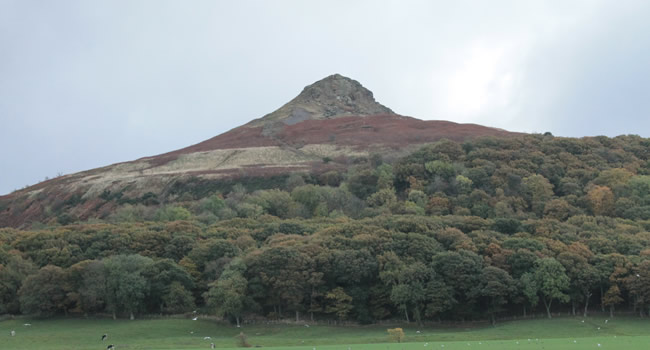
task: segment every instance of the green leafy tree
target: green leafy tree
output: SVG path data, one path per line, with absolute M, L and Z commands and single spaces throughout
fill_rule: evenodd
M 455 179 L 455 185 L 458 193 L 461 194 L 468 194 L 472 192 L 473 182 L 471 179 L 462 175 L 457 175 Z
M 630 179 L 635 175 L 625 168 L 615 168 L 613 169 L 608 169 L 601 172 L 596 179 L 593 180 L 594 184 L 606 186 L 613 189 L 621 188 L 627 184 Z
M 42 316 L 50 316 L 67 310 L 67 291 L 65 285 L 65 273 L 60 267 L 49 265 L 42 268 L 36 273 L 27 277 L 23 283 L 18 293 L 20 302 L 21 311 L 26 314 L 34 314 Z
M 409 309 L 412 313 L 419 324 L 422 318 L 428 297 L 426 286 L 429 281 L 433 279 L 433 272 L 428 266 L 421 262 L 412 261 L 406 262 L 401 261 L 394 253 L 390 252 L 382 256 L 383 264 L 383 270 L 380 274 L 380 278 L 386 283 L 391 286 L 390 300 L 405 314 L 406 321 L 409 322 Z
M 147 281 L 143 273 L 146 266 L 152 263 L 152 259 L 137 255 L 117 255 L 103 260 L 106 271 L 106 299 L 107 309 L 113 314 L 113 318 L 116 318 L 117 313 L 124 312 L 130 314 L 130 319 L 134 319 L 134 314 L 144 308 L 144 300 L 147 293 Z
M 377 175 L 373 172 L 369 170 L 363 170 L 351 176 L 350 177 L 347 182 L 347 187 L 349 191 L 360 199 L 364 200 L 373 193 L 377 191 L 378 187 L 378 179 Z
M 458 302 L 454 297 L 454 292 L 453 288 L 447 285 L 436 277 L 427 283 L 426 289 L 427 293 L 427 301 L 425 315 L 431 317 L 439 317 L 446 312 L 453 309 L 453 308 Z
M 391 165 L 384 163 L 377 167 L 376 171 L 377 181 L 377 186 L 379 190 L 393 187 L 394 179 L 393 170 Z
M 523 316 L 526 317 L 526 306 L 529 305 L 532 309 L 536 306 L 539 300 L 539 295 L 538 297 L 539 289 L 534 274 L 529 272 L 525 272 L 519 279 L 519 285 L 520 291 L 523 297 Z
M 141 273 L 148 283 L 146 298 L 149 313 L 157 311 L 163 314 L 164 310 L 186 311 L 193 306 L 190 306 L 184 309 L 181 305 L 166 304 L 166 300 L 170 299 L 173 285 L 176 282 L 180 284 L 185 291 L 191 290 L 195 287 L 192 278 L 188 272 L 170 259 L 161 259 L 145 266 Z M 176 286 L 174 292 L 175 296 L 180 298 L 184 296 L 182 290 Z M 195 301 L 191 300 L 191 302 L 184 301 L 182 305 L 193 305 Z
M 644 313 L 644 311 L 650 312 L 650 260 L 644 260 L 635 267 L 632 274 L 626 279 L 627 288 L 634 299 L 634 303 L 641 317 Z
M 493 326 L 496 322 L 496 314 L 502 310 L 504 305 L 508 302 L 515 289 L 514 281 L 510 275 L 505 271 L 499 268 L 492 266 L 488 266 L 483 269 L 477 290 L 479 295 L 486 300 L 487 310 L 490 315 Z
M 199 205 L 201 210 L 209 213 L 218 217 L 220 216 L 222 210 L 226 208 L 226 204 L 224 200 L 221 195 L 215 194 L 200 201 Z
M 537 174 L 524 178 L 522 182 L 523 186 L 523 190 L 530 207 L 538 216 L 541 216 L 546 201 L 548 201 L 553 195 L 553 185 L 542 175 Z
M 470 314 L 474 306 L 478 295 L 475 290 L 480 281 L 480 275 L 483 269 L 483 261 L 479 256 L 472 252 L 463 250 L 438 253 L 433 258 L 432 265 L 433 269 L 440 278 L 440 281 L 453 290 L 453 300 L 457 301 L 457 306 L 456 311 L 459 316 Z
M 156 212 L 155 217 L 156 221 L 167 221 L 186 220 L 190 219 L 192 215 L 188 210 L 182 207 L 178 206 L 169 205 L 161 208 Z
M 164 311 L 171 314 L 176 314 L 186 312 L 195 308 L 194 298 L 191 292 L 185 288 L 183 284 L 177 281 L 173 281 L 169 286 L 167 293 L 162 296 L 162 303 L 164 306 Z
M 78 289 L 80 296 L 81 308 L 85 314 L 103 312 L 106 306 L 107 294 L 107 286 L 106 281 L 107 273 L 103 261 L 93 260 L 80 262 L 78 268 L 81 268 L 80 275 L 81 280 Z
M 598 286 L 598 272 L 591 264 L 586 263 L 580 265 L 572 279 L 571 284 L 574 288 L 580 292 L 584 302 L 583 316 L 587 318 L 589 302 L 593 294 L 593 290 Z
M 230 263 L 221 275 L 218 280 L 211 284 L 210 288 L 206 295 L 207 304 L 214 308 L 218 316 L 229 316 L 234 318 L 238 327 L 240 326 L 240 318 L 246 307 L 247 293 L 248 282 L 244 276 L 246 268 L 244 262 L 240 259 L 236 258 Z
M 16 314 L 20 312 L 20 304 L 18 294 L 18 292 L 26 278 L 37 271 L 37 267 L 29 260 L 25 260 L 18 254 L 8 254 L 6 265 L 0 265 L 0 314 Z
M 367 202 L 369 206 L 374 207 L 380 208 L 380 207 L 389 209 L 393 205 L 397 203 L 397 198 L 395 192 L 393 188 L 384 188 L 371 195 L 367 198 Z
M 417 190 L 410 190 L 408 194 L 408 199 L 409 201 L 414 203 L 423 209 L 426 208 L 428 199 L 426 195 L 423 191 Z
M 568 302 L 570 298 L 565 292 L 569 287 L 569 279 L 566 274 L 563 266 L 555 258 L 544 258 L 536 261 L 535 279 L 542 300 L 546 309 L 548 318 L 552 317 L 550 312 L 553 300 L 557 300 L 561 302 Z
M 304 206 L 309 216 L 326 216 L 327 207 L 325 205 L 325 213 L 323 213 L 322 208 L 325 202 L 325 196 L 324 189 L 318 186 L 312 185 L 305 185 L 294 188 L 291 193 L 291 197 L 295 202 Z
M 259 206 L 268 214 L 282 218 L 287 218 L 290 212 L 290 209 L 293 204 L 293 199 L 289 193 L 276 189 L 269 190 L 265 190 L 257 191 L 250 195 L 246 200 L 248 202 Z
M 449 180 L 457 174 L 452 164 L 444 161 L 439 160 L 435 160 L 430 162 L 425 163 L 425 168 L 431 176 L 437 176 L 445 180 Z

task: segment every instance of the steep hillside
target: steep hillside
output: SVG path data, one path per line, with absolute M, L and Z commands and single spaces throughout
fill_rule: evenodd
M 63 176 L 21 190 L 0 198 L 0 226 L 20 227 L 35 221 L 47 221 L 64 207 L 75 217 L 82 219 L 105 215 L 115 209 L 113 202 L 106 199 L 119 199 L 124 203 L 140 203 L 154 198 L 158 200 L 177 195 L 176 188 L 189 181 L 196 183 L 227 181 L 234 179 L 282 176 L 293 172 L 316 173 L 345 169 L 351 163 L 377 152 L 388 160 L 403 156 L 426 144 L 445 138 L 457 141 L 483 136 L 514 136 L 519 134 L 473 124 L 461 124 L 445 121 L 425 121 L 396 114 L 390 109 L 375 101 L 372 93 L 357 81 L 335 74 L 308 86 L 295 98 L 274 112 L 208 140 L 176 151 Z

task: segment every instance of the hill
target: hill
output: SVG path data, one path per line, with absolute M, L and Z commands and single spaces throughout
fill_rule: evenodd
M 84 220 L 95 217 L 104 217 L 114 212 L 117 206 L 107 198 L 118 199 L 124 203 L 165 202 L 188 183 L 210 183 L 213 188 L 240 179 L 281 177 L 296 172 L 319 174 L 334 170 L 345 171 L 351 164 L 372 154 L 381 154 L 386 162 L 406 155 L 424 145 L 435 142 L 443 138 L 460 142 L 482 136 L 511 137 L 519 134 L 473 124 L 461 124 L 445 121 L 426 121 L 399 115 L 374 100 L 373 93 L 354 80 L 335 74 L 308 86 L 295 98 L 274 112 L 198 144 L 163 154 L 58 177 L 0 197 L 0 226 L 24 227 L 34 222 L 46 222 L 63 213 L 59 209 L 65 207 L 66 214 Z
M 123 192 L 103 191 L 94 202 L 77 195 L 54 203 L 44 209 L 51 219 L 23 229 L 0 228 L 0 314 L 75 315 L 107 314 L 122 318 L 203 310 L 236 323 L 249 320 L 333 320 L 366 323 L 401 319 L 407 322 L 489 320 L 495 325 L 503 317 L 529 317 L 532 311 L 550 318 L 561 314 L 588 317 L 591 313 L 648 315 L 650 303 L 650 140 L 636 136 L 602 137 L 575 139 L 545 135 L 473 138 L 462 143 L 444 139 L 387 163 L 379 153 L 351 161 L 344 169 L 277 176 L 208 180 L 196 177 L 174 183 L 163 197 L 150 192 L 134 199 Z M 114 209 L 87 220 L 73 215 L 77 209 L 94 207 Z

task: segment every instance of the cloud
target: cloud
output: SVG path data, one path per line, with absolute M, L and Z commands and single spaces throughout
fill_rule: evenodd
M 0 126 L 0 147 L 5 150 L 0 194 L 62 172 L 69 173 L 173 150 L 196 143 L 270 112 L 297 95 L 304 86 L 335 72 L 355 78 L 374 92 L 377 99 L 397 112 L 424 119 L 442 119 L 483 124 L 517 131 L 544 132 L 570 136 L 635 133 L 650 137 L 650 98 L 646 97 L 650 80 L 649 2 L 632 0 L 618 3 L 606 1 L 352 1 L 244 1 L 230 2 L 194 1 L 190 4 L 173 1 L 61 1 L 54 3 L 3 1 L 0 5 Z

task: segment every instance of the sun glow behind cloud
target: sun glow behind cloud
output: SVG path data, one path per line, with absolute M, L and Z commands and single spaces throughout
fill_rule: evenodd
M 443 81 L 446 86 L 445 96 L 442 101 L 442 114 L 450 116 L 455 120 L 462 121 L 474 120 L 477 114 L 481 114 L 492 109 L 507 109 L 513 102 L 513 96 L 517 73 L 512 70 L 512 58 L 507 48 L 498 46 L 489 46 L 479 43 L 474 43 L 460 54 L 454 53 L 459 59 L 455 67 Z

